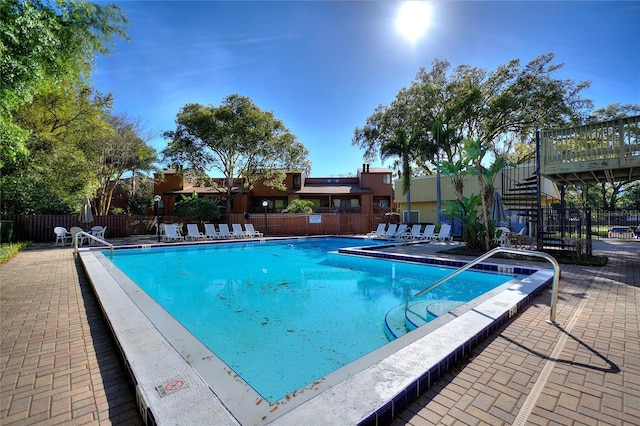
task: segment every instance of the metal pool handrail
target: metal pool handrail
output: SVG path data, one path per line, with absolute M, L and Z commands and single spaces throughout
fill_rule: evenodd
M 74 253 L 77 254 L 78 252 L 78 235 L 82 235 L 97 242 L 107 246 L 110 248 L 110 257 L 113 258 L 114 254 L 114 248 L 113 244 L 110 243 L 91 234 L 84 231 L 78 231 L 74 236 Z
M 553 265 L 554 275 L 552 285 L 552 293 L 550 317 L 549 322 L 556 324 L 555 319 L 560 268 L 558 263 L 555 258 L 548 254 L 543 252 L 522 250 L 502 247 L 497 247 L 484 254 L 463 266 L 420 291 L 413 297 L 418 297 L 461 273 L 497 253 L 510 253 L 543 258 L 547 260 Z

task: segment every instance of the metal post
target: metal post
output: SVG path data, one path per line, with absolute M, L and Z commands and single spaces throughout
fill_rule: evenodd
M 536 146 L 536 180 L 537 186 L 536 190 L 537 206 L 537 224 L 536 228 L 537 240 L 537 250 L 543 250 L 543 224 L 541 196 L 541 176 L 540 172 L 541 158 L 541 152 L 540 131 L 536 130 L 535 138 Z
M 592 220 L 591 209 L 588 205 L 585 210 L 586 219 L 586 233 L 585 254 L 591 257 L 592 253 L 592 234 L 591 230 L 592 224 Z
M 267 233 L 267 213 L 268 203 L 266 200 L 262 202 L 262 204 L 264 208 L 264 219 L 265 227 L 264 234 L 266 237 Z
M 436 141 L 438 149 L 437 156 L 436 182 L 436 215 L 437 213 L 436 220 L 436 226 L 440 225 L 441 200 L 441 181 L 440 168 L 439 170 L 440 164 L 440 154 L 439 135 L 440 125 L 438 125 L 437 130 Z
M 156 227 L 157 241 L 160 242 L 159 219 L 159 203 L 161 199 L 161 195 L 155 195 L 154 197 L 155 209 Z

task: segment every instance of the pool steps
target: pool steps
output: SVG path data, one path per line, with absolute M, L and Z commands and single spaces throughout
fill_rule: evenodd
M 405 334 L 464 304 L 465 302 L 460 301 L 442 300 L 419 300 L 408 303 L 399 305 L 391 309 L 385 316 L 384 332 L 388 340 L 392 341 Z

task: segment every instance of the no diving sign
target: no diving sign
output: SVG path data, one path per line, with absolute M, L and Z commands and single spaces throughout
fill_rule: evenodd
M 162 385 L 156 387 L 156 389 L 160 395 L 160 397 L 164 397 L 170 394 L 178 391 L 183 389 L 187 387 L 184 381 L 180 379 L 175 379 L 177 380 L 172 380 Z

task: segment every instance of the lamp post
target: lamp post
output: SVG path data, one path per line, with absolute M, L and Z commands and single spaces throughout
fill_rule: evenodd
M 156 223 L 156 227 L 157 241 L 160 242 L 159 220 L 159 204 L 161 200 L 161 196 L 159 195 L 155 195 L 154 197 L 155 209 Z
M 440 156 L 439 151 L 437 155 L 437 159 L 438 165 L 437 163 L 436 178 L 436 208 L 437 212 L 436 225 L 439 226 L 440 224 L 441 201 L 441 185 L 440 162 Z
M 267 235 L 267 213 L 268 201 L 264 200 L 262 203 L 262 205 L 264 208 L 264 216 L 265 230 L 264 234 Z

